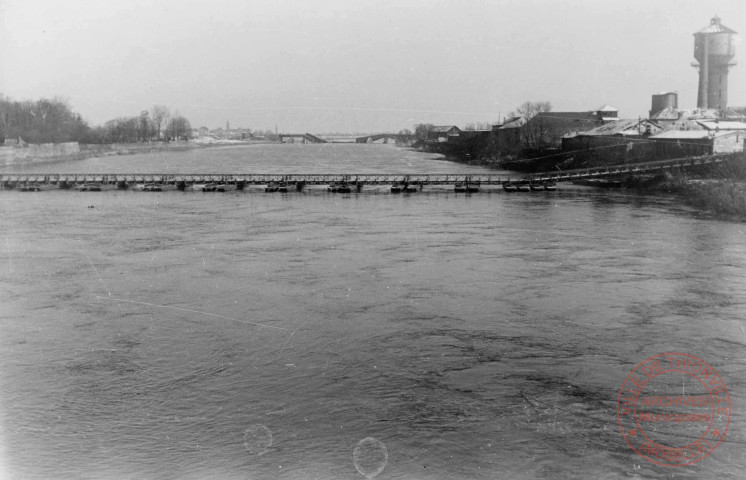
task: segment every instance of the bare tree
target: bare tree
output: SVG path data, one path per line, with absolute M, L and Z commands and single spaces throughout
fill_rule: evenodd
M 435 126 L 431 124 L 415 124 L 415 130 L 414 134 L 416 141 L 419 145 L 424 145 L 428 141 L 431 134 Z
M 170 116 L 170 112 L 167 106 L 161 105 L 154 105 L 151 110 L 151 119 L 156 131 L 156 136 L 160 141 L 162 127 L 168 124 L 168 120 Z
M 181 116 L 178 112 L 174 112 L 169 121 L 166 130 L 168 139 L 177 140 L 187 140 L 191 135 L 191 126 L 189 121 L 185 117 Z
M 151 136 L 151 121 L 149 117 L 149 112 L 146 110 L 142 110 L 138 120 L 138 140 L 144 142 L 148 141 Z
M 514 111 L 509 113 L 509 117 L 520 117 L 524 119 L 525 123 L 523 128 L 521 128 L 521 140 L 528 148 L 540 148 L 545 131 L 545 126 L 539 121 L 530 121 L 540 113 L 545 112 L 550 112 L 552 108 L 551 103 L 547 101 L 532 102 L 526 101 Z
M 0 97 L 0 142 L 5 138 L 16 138 L 21 137 L 25 140 L 32 143 L 42 143 L 76 141 L 86 141 L 89 127 L 82 117 L 71 109 L 66 100 L 60 97 L 55 97 L 51 99 L 43 98 L 36 101 L 14 101 L 6 97 Z
M 137 141 L 139 132 L 140 121 L 140 117 L 119 117 L 109 121 L 108 120 L 104 126 L 107 141 L 118 143 L 133 143 Z
M 534 102 L 526 101 L 519 107 L 516 110 L 509 113 L 509 117 L 521 117 L 528 121 L 539 113 L 542 112 L 549 112 L 552 108 L 551 103 L 547 101 Z

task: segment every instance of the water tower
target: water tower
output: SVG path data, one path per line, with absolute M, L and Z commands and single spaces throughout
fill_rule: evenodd
M 720 18 L 715 16 L 709 25 L 695 34 L 694 56 L 698 63 L 692 65 L 699 69 L 699 84 L 697 104 L 698 108 L 719 108 L 723 109 L 727 108 L 728 85 L 727 80 L 729 68 L 734 65 L 736 32 L 720 23 Z

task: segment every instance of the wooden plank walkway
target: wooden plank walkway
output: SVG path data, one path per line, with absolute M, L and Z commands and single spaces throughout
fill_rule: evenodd
M 45 184 L 72 185 L 89 183 L 106 184 L 157 184 L 188 185 L 208 183 L 216 183 L 232 185 L 264 185 L 272 183 L 284 182 L 291 185 L 325 185 L 343 182 L 355 184 L 391 184 L 444 185 L 460 183 L 484 185 L 500 185 L 507 182 L 517 184 L 573 181 L 578 180 L 613 177 L 631 174 L 639 174 L 719 163 L 725 161 L 727 157 L 720 155 L 705 156 L 582 169 L 526 174 L 372 174 L 267 174 L 185 173 L 117 173 L 0 173 L 0 188 L 21 185 Z

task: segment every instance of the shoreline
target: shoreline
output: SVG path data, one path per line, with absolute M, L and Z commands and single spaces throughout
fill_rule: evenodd
M 711 214 L 715 218 L 725 220 L 746 221 L 746 179 L 737 177 L 731 178 L 696 178 L 683 174 L 672 174 L 668 173 L 650 178 L 630 178 L 621 182 L 621 188 L 632 192 L 649 193 L 671 194 L 681 199 L 684 203 L 705 213 Z
M 233 141 L 223 141 L 199 143 L 192 141 L 165 143 L 159 142 L 135 144 L 81 144 L 79 152 L 66 155 L 58 155 L 46 157 L 30 157 L 19 159 L 11 163 L 0 166 L 0 168 L 15 169 L 33 165 L 41 165 L 109 156 L 121 156 L 162 152 L 174 152 L 223 147 L 256 145 L 278 143 L 267 141 L 255 142 Z
M 572 184 L 602 189 L 617 188 L 640 193 L 662 193 L 676 195 L 686 204 L 720 219 L 746 221 L 746 153 L 720 154 L 731 156 L 724 163 L 683 171 L 666 172 L 662 174 L 633 176 L 629 175 L 614 179 L 577 181 Z M 508 165 L 518 167 L 517 171 L 523 174 L 529 174 L 546 168 L 545 159 L 522 159 L 509 162 L 499 162 L 485 158 L 464 158 L 445 156 L 448 160 L 467 165 L 475 165 L 494 170 L 506 169 Z M 562 164 L 566 168 L 575 166 Z

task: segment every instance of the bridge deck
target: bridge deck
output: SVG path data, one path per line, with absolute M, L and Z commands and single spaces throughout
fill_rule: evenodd
M 144 184 L 148 183 L 163 184 L 189 184 L 212 183 L 239 184 L 266 184 L 274 182 L 285 182 L 292 184 L 322 185 L 341 182 L 371 184 L 384 184 L 403 183 L 429 185 L 439 185 L 454 184 L 459 182 L 486 185 L 499 185 L 506 183 L 559 182 L 610 177 L 627 174 L 639 174 L 677 168 L 682 168 L 723 162 L 726 158 L 715 155 L 631 164 L 529 174 L 381 174 L 259 174 L 189 173 L 120 173 L 116 174 L 88 173 L 0 173 L 0 186 L 23 184 L 69 184 L 90 183 L 113 184 L 125 183 Z
M 279 134 L 278 136 L 281 141 L 285 138 L 300 138 L 312 143 L 328 143 L 327 140 L 321 138 L 315 135 L 308 133 L 301 134 Z
M 396 141 L 409 141 L 413 139 L 414 135 L 401 134 L 389 133 L 381 133 L 377 134 L 373 134 L 355 138 L 356 143 L 361 143 L 374 142 L 378 140 L 385 139 L 392 139 Z

